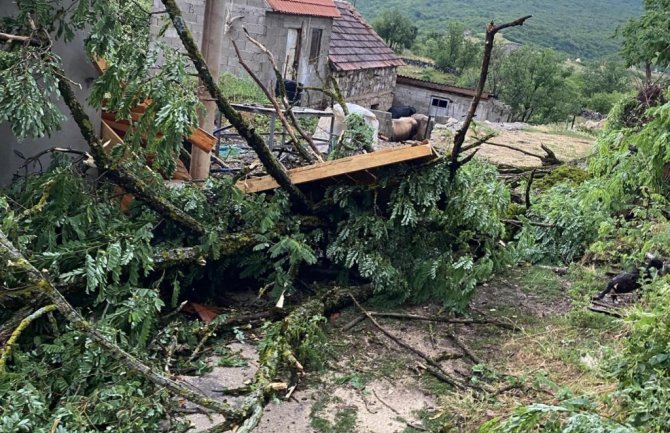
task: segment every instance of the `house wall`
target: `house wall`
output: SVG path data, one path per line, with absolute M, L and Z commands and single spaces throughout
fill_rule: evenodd
M 23 164 L 23 160 L 16 155 L 15 150 L 28 157 L 33 156 L 44 150 L 54 147 L 61 147 L 87 151 L 88 147 L 75 122 L 70 118 L 68 108 L 60 101 L 56 103 L 60 110 L 66 117 L 60 130 L 55 132 L 49 137 L 19 140 L 13 135 L 10 124 L 0 122 L 0 187 L 10 183 L 16 170 Z M 64 70 L 69 79 L 82 86 L 72 86 L 75 94 L 84 107 L 95 129 L 99 133 L 100 121 L 100 112 L 85 104 L 90 92 L 90 86 L 97 73 L 85 54 L 83 35 L 79 33 L 71 42 L 65 43 L 61 41 L 55 42 L 53 49 L 62 58 Z M 15 7 L 14 2 L 1 2 L 0 7 L 0 17 L 9 16 L 15 13 Z M 44 169 L 48 167 L 51 159 L 51 155 L 45 155 L 41 159 Z
M 432 97 L 439 97 L 451 100 L 447 107 L 449 116 L 461 120 L 465 117 L 469 108 L 472 98 L 456 94 L 427 89 L 403 84 L 397 84 L 393 104 L 395 106 L 411 106 L 416 108 L 417 112 L 428 115 Z M 509 120 L 509 111 L 507 107 L 499 101 L 491 97 L 490 99 L 481 101 L 478 107 L 475 118 L 479 120 L 487 120 L 493 122 L 505 122 Z
M 394 89 L 396 88 L 397 68 L 392 67 L 390 68 L 384 68 L 368 69 L 349 71 L 334 71 L 333 75 L 337 82 L 344 98 L 347 102 L 357 104 L 367 108 L 374 108 L 382 111 L 386 111 L 393 105 L 394 97 Z
M 226 26 L 221 56 L 220 72 L 228 72 L 244 78 L 247 74 L 240 64 L 232 43 L 236 41 L 244 60 L 264 84 L 274 90 L 275 82 L 275 74 L 265 54 L 245 37 L 242 28 L 246 28 L 250 35 L 264 45 L 274 56 L 279 67 L 283 71 L 286 54 L 288 29 L 301 29 L 300 58 L 298 73 L 298 81 L 309 87 L 322 87 L 327 73 L 327 58 L 333 19 L 327 18 L 273 13 L 267 6 L 264 0 L 234 0 L 226 2 L 226 17 L 233 23 Z M 201 43 L 204 23 L 205 0 L 177 0 L 185 20 L 197 43 Z M 309 62 L 311 31 L 314 27 L 323 30 L 318 61 L 314 63 Z M 170 25 L 164 36 L 163 40 L 175 48 L 182 49 L 182 45 L 174 28 Z M 321 105 L 321 97 L 313 94 L 303 99 L 313 106 Z M 159 16 L 153 18 L 153 27 L 155 36 L 163 24 L 164 17 Z M 162 10 L 162 3 L 158 0 L 154 0 L 154 10 Z

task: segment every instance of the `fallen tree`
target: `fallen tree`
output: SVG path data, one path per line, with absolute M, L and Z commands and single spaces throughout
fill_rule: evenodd
M 155 164 L 174 162 L 175 150 L 166 142 L 168 136 L 179 143 L 192 126 L 195 110 L 184 57 L 167 51 L 171 75 L 150 72 L 141 50 L 150 51 L 145 10 L 135 3 L 96 0 L 74 17 L 54 7 L 34 17 L 29 2 L 21 3 L 13 31 L 26 37 L 6 38 L 0 72 L 5 73 L 28 61 L 47 67 L 41 70 L 49 86 L 35 91 L 45 106 L 57 89 L 89 148 L 102 177 L 87 179 L 74 162 L 59 155 L 41 176 L 24 176 L 0 198 L 0 304 L 9 307 L 0 311 L 0 335 L 11 343 L 1 358 L 6 373 L 0 376 L 8 401 L 19 402 L 26 396 L 38 404 L 26 416 L 33 425 L 77 429 L 104 429 L 113 424 L 119 432 L 158 431 L 160 421 L 175 418 L 175 396 L 225 416 L 225 422 L 214 430 L 250 431 L 256 426 L 268 401 L 291 385 L 284 375 L 300 376 L 318 347 L 323 315 L 346 305 L 351 293 L 360 301 L 374 294 L 393 302 L 437 299 L 450 309 L 464 310 L 477 282 L 512 260 L 500 241 L 505 229 L 501 221 L 510 197 L 491 166 L 458 157 L 424 166 L 398 165 L 378 172 L 375 185 L 335 185 L 315 210 L 253 128 L 233 109 L 210 74 L 174 0 L 162 1 L 202 82 L 221 111 L 252 148 L 281 189 L 271 196 L 242 194 L 230 179 L 213 179 L 200 187 L 164 188 L 157 179 L 148 150 L 136 145 L 139 136 L 160 156 Z M 252 311 L 239 317 L 267 319 L 260 351 L 260 367 L 252 382 L 242 390 L 223 390 L 246 395 L 239 408 L 197 392 L 167 372 L 196 370 L 215 330 L 229 333 L 236 322 L 226 319 L 209 328 L 184 319 L 179 306 L 195 298 L 212 300 L 235 285 L 258 290 L 266 305 L 284 305 L 281 315 Z M 49 23 L 76 18 L 78 27 L 95 26 L 88 50 L 109 60 L 109 68 L 93 83 L 93 100 L 122 116 L 148 97 L 152 101 L 125 145 L 106 151 L 52 49 Z M 332 272 L 319 282 L 332 284 L 333 275 L 348 275 L 350 284 L 368 283 L 363 286 L 307 295 L 316 286 L 302 281 L 317 264 Z M 124 213 L 116 202 L 118 185 L 139 200 Z M 20 93 L 0 108 L 22 103 Z M 53 130 L 36 127 L 36 136 Z M 132 417 L 118 417 L 130 410 Z

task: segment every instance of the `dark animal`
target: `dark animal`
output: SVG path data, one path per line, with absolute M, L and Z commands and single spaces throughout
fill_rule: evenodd
M 405 117 L 410 117 L 417 112 L 415 108 L 410 106 L 398 106 L 390 108 L 388 111 L 392 114 L 392 119 L 399 119 Z
M 637 267 L 630 272 L 624 272 L 612 278 L 605 289 L 592 299 L 595 300 L 602 300 L 607 294 L 612 293 L 613 295 L 625 293 L 632 293 L 641 287 L 640 280 L 640 269 Z M 663 261 L 648 253 L 647 252 L 645 259 L 644 276 L 647 278 L 651 278 L 651 268 L 656 269 L 659 274 L 663 274 L 665 271 L 665 265 Z

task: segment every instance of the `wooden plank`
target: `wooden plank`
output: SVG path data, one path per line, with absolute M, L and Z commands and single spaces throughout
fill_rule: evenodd
M 123 144 L 124 142 L 114 130 L 109 124 L 106 120 L 102 120 L 101 125 L 101 136 L 103 143 L 103 147 L 105 151 L 109 153 L 114 146 L 118 144 Z
M 211 152 L 216 143 L 216 138 L 211 134 L 199 128 L 195 128 L 191 131 L 191 135 L 187 139 L 191 144 L 206 152 Z M 126 133 L 130 128 L 130 122 L 124 119 L 116 119 L 115 113 L 104 111 L 103 110 L 102 117 L 112 128 Z M 141 116 L 141 114 L 133 112 L 131 115 L 133 121 L 138 121 Z
M 288 171 L 289 176 L 294 184 L 301 184 L 327 178 L 342 176 L 347 174 L 413 160 L 425 158 L 432 158 L 436 156 L 430 144 L 425 145 L 396 147 L 382 150 L 372 153 L 359 155 L 293 169 Z M 260 192 L 278 188 L 278 185 L 271 176 L 264 176 L 240 181 L 235 185 L 246 193 Z
M 108 64 L 106 60 L 102 57 L 98 57 L 93 60 L 93 64 L 95 68 L 99 74 L 103 74 L 108 68 Z

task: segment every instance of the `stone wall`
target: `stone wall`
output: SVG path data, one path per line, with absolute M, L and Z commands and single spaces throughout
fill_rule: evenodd
M 357 104 L 367 108 L 372 108 L 376 110 L 386 111 L 393 105 L 394 97 L 394 90 L 396 86 L 397 67 L 386 68 L 366 69 L 361 70 L 332 72 L 337 81 L 343 96 L 346 102 Z
M 0 186 L 7 185 L 12 179 L 13 175 L 23 162 L 14 152 L 18 151 L 27 157 L 33 156 L 42 151 L 54 147 L 61 147 L 87 151 L 88 145 L 83 138 L 75 122 L 71 118 L 67 108 L 60 100 L 57 105 L 66 118 L 60 130 L 56 131 L 49 137 L 19 140 L 13 135 L 10 124 L 0 122 Z M 53 49 L 62 59 L 67 77 L 82 86 L 73 86 L 74 92 L 90 118 L 95 129 L 99 132 L 100 122 L 100 112 L 85 103 L 90 93 L 90 86 L 97 73 L 85 54 L 85 51 L 82 34 L 77 34 L 73 40 L 67 43 L 60 41 L 55 42 Z M 13 15 L 15 11 L 15 2 L 1 2 L 0 7 L 0 17 Z M 46 155 L 40 160 L 45 170 L 49 165 L 51 156 Z
M 395 92 L 395 96 L 393 102 L 393 106 L 411 106 L 416 108 L 417 112 L 428 115 L 430 111 L 431 97 L 437 97 L 447 99 L 450 101 L 447 107 L 448 111 L 448 116 L 461 120 L 465 117 L 469 108 L 472 98 L 468 96 L 464 96 L 452 93 L 442 92 L 404 84 L 397 84 Z M 503 103 L 493 98 L 480 101 L 475 119 L 480 120 L 487 120 L 493 122 L 505 122 L 509 120 L 509 110 Z
M 309 87 L 322 87 L 327 74 L 328 50 L 332 28 L 332 18 L 326 18 L 273 13 L 264 0 L 232 0 L 226 2 L 226 17 L 230 24 L 226 25 L 221 57 L 220 72 L 228 72 L 241 77 L 247 76 L 238 59 L 231 41 L 236 41 L 244 60 L 261 80 L 273 90 L 275 85 L 275 75 L 265 54 L 245 37 L 242 28 L 246 28 L 250 35 L 260 42 L 272 52 L 279 67 L 283 70 L 286 54 L 288 29 L 301 29 L 300 54 L 298 73 L 298 81 Z M 201 44 L 204 22 L 205 0 L 178 0 L 185 20 L 197 43 Z M 318 61 L 309 62 L 312 29 L 319 29 L 323 30 Z M 170 25 L 163 39 L 176 49 L 183 47 L 176 32 Z M 314 106 L 321 105 L 322 97 L 314 93 L 303 100 Z M 156 16 L 153 23 L 154 33 L 160 28 L 165 17 Z M 161 10 L 163 4 L 158 0 L 154 0 L 154 10 Z

